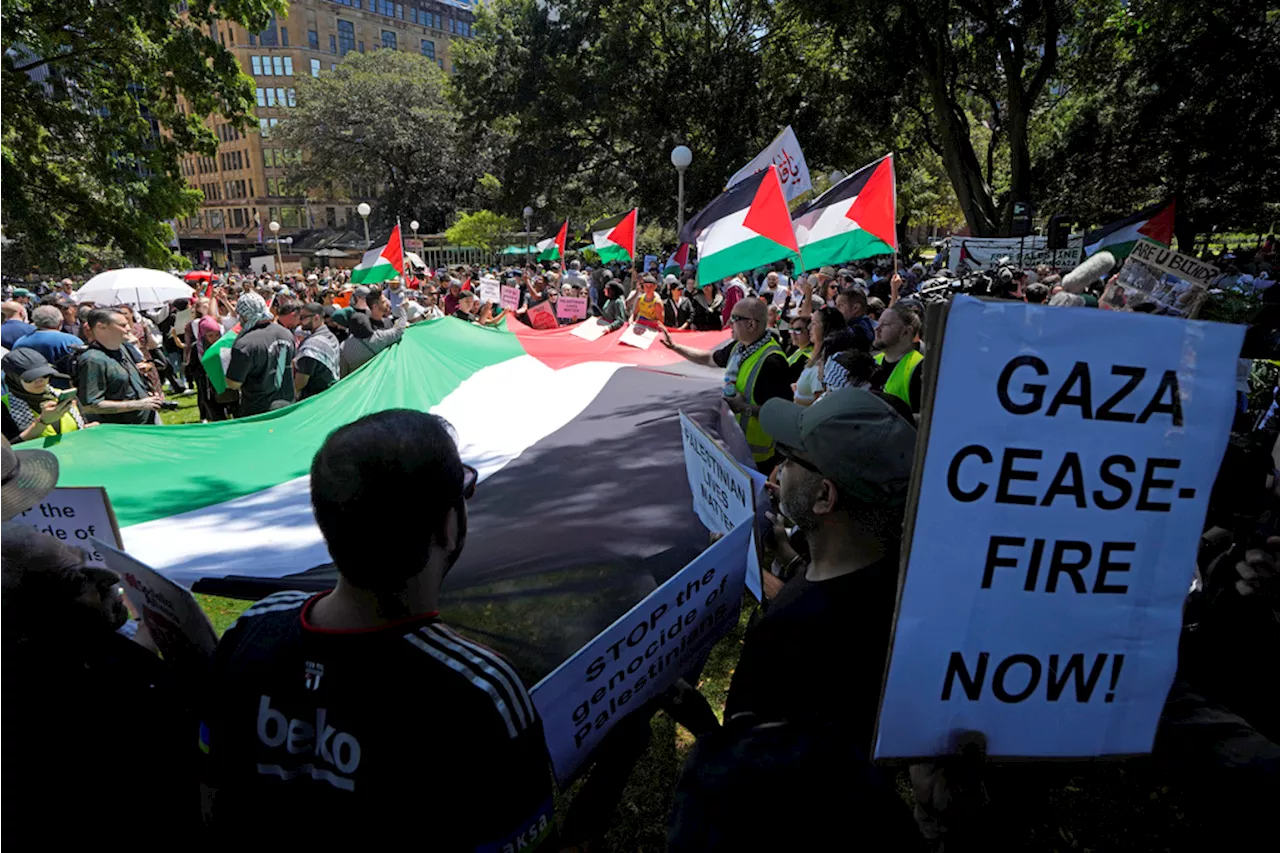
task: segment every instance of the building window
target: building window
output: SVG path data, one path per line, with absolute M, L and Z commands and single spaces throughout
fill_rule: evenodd
M 276 107 L 276 89 L 272 88 L 268 88 L 265 90 L 266 102 L 266 107 Z
M 235 228 L 243 228 L 245 224 L 244 210 L 240 208 L 232 209 L 232 223 Z
M 296 92 L 294 88 L 291 87 L 287 89 L 287 102 L 289 107 L 297 107 L 296 98 Z
M 311 77 L 317 77 L 320 75 L 321 65 L 321 61 L 317 59 L 311 59 L 310 61 Z
M 264 167 L 269 168 L 272 166 L 271 149 L 267 148 L 263 148 L 262 151 Z
M 281 226 L 298 227 L 300 223 L 299 209 L 295 207 L 286 207 L 281 209 Z
M 262 45 L 274 47 L 279 45 L 277 30 L 277 23 L 275 14 L 273 13 L 270 18 L 267 29 L 260 32 L 258 36 Z
M 317 50 L 319 49 L 319 39 L 318 32 L 314 30 L 308 30 L 308 46 L 310 49 Z
M 266 178 L 267 194 L 270 197 L 275 197 L 277 194 L 277 179 L 273 177 Z
M 392 31 L 382 31 L 381 38 L 383 48 L 396 49 L 397 45 L 396 33 Z
M 253 183 L 252 179 L 248 179 L 248 196 L 253 198 L 254 194 L 254 190 Z
M 262 72 L 260 56 L 255 55 L 250 56 L 251 62 L 251 66 L 252 74 L 256 76 L 260 76 Z
M 353 23 L 339 19 L 338 26 L 339 55 L 344 56 L 351 51 L 355 49 L 356 45 L 354 27 Z
M 389 0 L 377 0 L 377 11 L 381 14 L 387 17 L 394 17 L 394 4 Z
M 249 46 L 257 46 L 257 39 L 256 34 L 250 32 L 249 37 Z
M 259 118 L 260 132 L 262 138 L 269 138 L 269 119 L 265 118 Z
M 264 88 L 256 88 L 256 102 L 259 107 L 266 107 Z
M 294 76 L 293 66 L 292 57 L 285 56 L 284 59 L 284 64 L 285 76 Z
M 357 42 L 357 48 L 359 53 L 363 54 L 365 52 L 365 48 L 362 40 Z
M 416 7 L 410 6 L 410 22 L 417 24 L 418 22 L 418 11 Z
M 330 53 L 334 54 L 338 53 L 337 52 L 336 38 L 334 34 L 329 34 L 329 47 Z
M 397 3 L 395 6 L 395 16 L 397 19 L 404 20 L 404 8 L 402 4 Z
M 327 207 L 325 210 L 325 218 L 326 226 L 330 228 L 336 228 L 337 224 L 336 209 L 332 207 Z
M 425 39 L 421 40 L 421 54 L 425 57 L 431 59 L 435 59 L 435 46 L 433 41 Z
M 272 61 L 275 76 L 284 76 L 284 57 L 278 56 L 273 56 Z
M 281 27 L 280 32 L 281 46 L 289 46 L 289 42 L 288 31 L 286 27 Z

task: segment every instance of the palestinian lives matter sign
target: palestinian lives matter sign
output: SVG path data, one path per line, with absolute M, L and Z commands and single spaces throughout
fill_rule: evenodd
M 1149 753 L 1162 706 L 1175 674 L 1183 603 L 1191 581 L 1209 494 L 1221 461 L 1234 411 L 1235 373 L 1244 327 L 1160 317 L 977 300 L 961 295 L 951 304 L 938 357 L 936 391 L 922 435 L 926 437 L 923 464 L 918 468 L 908 552 L 874 749 L 877 758 L 912 758 L 944 754 L 951 734 L 964 729 L 985 732 L 989 755 L 1005 757 L 1076 757 Z
M 745 554 L 752 528 L 742 523 L 645 598 L 535 686 L 530 693 L 544 724 L 546 741 L 557 779 L 562 787 L 572 780 L 610 730 L 630 712 L 644 707 L 698 662 L 737 621 L 744 588 Z
M 680 421 L 685 462 L 695 513 L 710 532 L 723 535 L 741 523 L 755 524 L 757 487 L 752 475 L 741 466 L 691 418 L 680 411 Z M 762 581 L 754 534 L 747 552 L 746 586 L 758 600 L 762 600 Z
M 1132 310 L 1139 305 L 1155 303 L 1156 313 L 1195 318 L 1207 295 L 1209 284 L 1220 272 L 1218 268 L 1145 239 L 1136 242 L 1115 280 L 1110 282 L 1099 301 L 1101 307 L 1113 310 Z
M 558 319 L 581 320 L 587 318 L 588 300 L 583 297 L 568 297 L 560 296 L 557 302 L 556 311 Z
M 93 544 L 95 538 L 106 541 L 118 547 L 122 547 L 118 525 L 105 489 L 98 487 L 57 487 L 33 507 L 15 517 L 12 522 L 28 524 L 40 532 L 86 551 L 89 565 L 106 567 L 105 554 Z
M 1067 248 L 1055 251 L 1048 250 L 1048 237 L 1031 235 L 1025 237 L 997 238 L 952 237 L 948 259 L 948 268 L 954 271 L 994 268 L 1002 258 L 1007 257 L 1015 264 L 1023 268 L 1031 268 L 1044 264 L 1066 272 L 1078 265 L 1082 257 L 1083 235 L 1074 235 L 1069 238 Z

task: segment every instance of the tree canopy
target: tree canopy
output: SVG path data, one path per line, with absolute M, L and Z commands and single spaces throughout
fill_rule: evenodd
M 0 72 L 4 94 L 3 161 L 3 219 L 6 267 L 13 269 L 77 269 L 85 265 L 88 248 L 107 249 L 134 263 L 168 264 L 172 232 L 165 222 L 197 210 L 202 194 L 186 185 L 179 160 L 188 153 L 214 154 L 218 138 L 203 124 L 207 116 L 217 114 L 242 127 L 253 106 L 252 80 L 241 73 L 234 56 L 210 34 L 217 20 L 235 21 L 255 31 L 265 27 L 272 13 L 285 10 L 285 0 L 194 0 L 183 15 L 176 3 L 135 0 L 101 3 L 14 0 L 6 4 L 2 21 L 3 63 Z
M 517 232 L 519 228 L 517 220 L 513 217 L 505 216 L 489 210 L 481 210 L 463 214 L 445 233 L 449 243 L 456 246 L 479 248 L 489 253 L 501 248 L 507 238 Z
M 486 129 L 477 126 L 464 133 L 449 93 L 449 81 L 435 62 L 417 54 L 393 50 L 378 50 L 363 54 L 351 52 L 338 67 L 315 78 L 301 77 L 297 83 L 297 107 L 273 132 L 282 144 L 304 153 L 286 172 L 292 185 L 322 190 L 328 198 L 343 198 L 353 184 L 384 187 L 383 202 L 374 210 L 374 218 L 386 223 L 396 218 L 419 219 L 425 232 L 443 231 L 449 213 L 465 205 L 478 186 L 477 180 L 487 169 Z

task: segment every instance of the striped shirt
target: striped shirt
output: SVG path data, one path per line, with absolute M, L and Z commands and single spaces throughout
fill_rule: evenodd
M 252 605 L 223 637 L 215 657 L 211 697 L 202 734 L 209 751 L 209 782 L 217 791 L 214 828 L 228 838 L 261 838 L 263 834 L 302 839 L 301 825 L 322 833 L 326 844 L 401 841 L 443 850 L 533 849 L 550 835 L 552 816 L 550 775 L 542 725 L 519 674 L 502 656 L 445 625 L 434 612 L 369 629 L 329 631 L 309 622 L 311 607 L 326 593 L 280 592 Z

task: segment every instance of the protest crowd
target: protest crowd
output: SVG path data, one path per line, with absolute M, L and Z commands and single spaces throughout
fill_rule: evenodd
M 1004 303 L 1102 311 L 1119 287 L 1112 263 L 1085 278 L 1047 264 L 950 271 L 943 251 L 931 265 L 886 254 L 799 272 L 789 259 L 716 281 L 701 281 L 694 262 L 646 270 L 636 263 L 549 263 L 397 272 L 380 282 L 352 283 L 352 272 L 321 268 L 307 275 L 213 274 L 188 297 L 144 308 L 77 299 L 75 281 L 4 293 L 4 521 L 31 509 L 57 482 L 57 460 L 32 446 L 99 424 L 156 425 L 173 398 L 194 395 L 204 423 L 264 415 L 329 392 L 401 342 L 410 326 L 449 317 L 485 328 L 518 322 L 538 331 L 597 326 L 596 334 L 646 333 L 687 361 L 722 373 L 722 395 L 766 484 L 770 525 L 762 533 L 762 592 L 719 720 L 689 672 L 657 701 L 624 720 L 601 745 L 568 807 L 557 810 L 543 727 L 523 675 L 497 652 L 451 628 L 440 612 L 440 586 L 468 543 L 467 503 L 477 488 L 477 470 L 464 463 L 449 424 L 435 415 L 393 408 L 334 430 L 310 465 L 310 504 L 340 578 L 330 593 L 277 592 L 251 605 L 221 639 L 201 679 L 175 669 L 124 605 L 117 573 L 89 565 L 74 545 L 7 522 L 3 537 L 5 813 L 10 825 L 58 825 L 64 839 L 97 838 L 104 828 L 66 811 L 86 795 L 146 803 L 145 833 L 204 846 L 316 837 L 322 846 L 410 841 L 442 850 L 599 850 L 627 781 L 649 738 L 649 718 L 666 712 L 697 738 L 672 799 L 668 850 L 975 849 L 1017 845 L 1002 835 L 1001 814 L 1035 809 L 1063 765 L 1047 761 L 1002 765 L 986 760 L 986 732 L 957 729 L 945 754 L 887 765 L 870 760 L 895 625 L 910 488 L 929 394 L 926 320 L 932 306 L 962 292 Z M 1280 418 L 1249 416 L 1246 382 L 1203 528 L 1196 583 L 1185 602 L 1176 670 L 1150 756 L 1128 759 L 1198 798 L 1211 834 L 1187 842 L 1240 850 L 1268 847 L 1262 816 L 1280 789 L 1280 717 L 1276 710 L 1276 515 L 1280 478 L 1271 454 Z M 1214 288 L 1268 288 L 1278 248 L 1274 239 L 1222 256 Z M 389 507 L 412 493 L 412 536 L 378 529 Z M 716 349 L 689 346 L 682 332 L 728 332 Z M 105 745 L 71 735 L 92 726 Z

